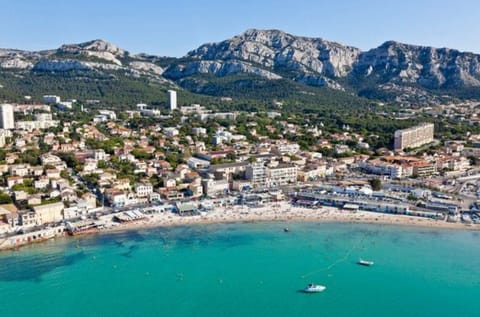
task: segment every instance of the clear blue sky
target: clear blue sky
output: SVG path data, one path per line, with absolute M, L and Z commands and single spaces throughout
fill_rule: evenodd
M 470 0 L 364 0 L 267 0 L 169 0 L 137 0 L 131 1 L 115 0 L 0 0 L 0 47 L 34 50 L 56 48 L 65 43 L 77 43 L 99 38 L 104 39 L 135 53 L 144 52 L 157 55 L 180 56 L 204 43 L 220 41 L 241 33 L 250 28 L 275 28 L 297 35 L 319 37 L 358 47 L 365 50 L 379 45 L 388 40 L 439 47 L 447 47 L 480 53 L 480 1 Z

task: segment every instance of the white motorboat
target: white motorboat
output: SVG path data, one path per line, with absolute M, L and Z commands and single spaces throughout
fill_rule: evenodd
M 324 291 L 326 288 L 326 287 L 322 285 L 318 285 L 314 284 L 310 283 L 312 284 L 308 284 L 306 288 L 303 289 L 303 292 L 308 293 L 315 293 Z
M 374 262 L 373 261 L 369 261 L 361 259 L 359 259 L 357 263 L 360 265 L 367 266 L 373 266 L 374 264 Z

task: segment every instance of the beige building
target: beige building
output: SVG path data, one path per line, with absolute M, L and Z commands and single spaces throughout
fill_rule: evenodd
M 434 123 L 422 123 L 422 124 L 406 129 L 401 130 L 397 130 L 394 135 L 394 150 L 402 150 L 406 148 L 415 148 L 428 143 L 433 142 L 434 132 Z
M 272 167 L 267 168 L 267 183 L 268 187 L 275 187 L 292 183 L 295 183 L 297 180 L 297 167 L 293 164 L 279 164 L 278 166 Z
M 267 187 L 274 187 L 296 182 L 298 174 L 297 171 L 297 167 L 293 164 L 278 164 L 276 161 L 276 164 L 271 164 L 271 166 L 265 166 L 261 163 L 251 164 L 246 167 L 245 175 L 247 180 L 251 182 L 251 183 L 254 188 Z
M 58 202 L 56 203 L 41 205 L 33 207 L 33 209 L 35 213 L 38 217 L 40 224 L 50 223 L 53 222 L 57 222 L 63 220 L 63 216 L 62 213 L 64 208 L 64 204 L 62 202 Z

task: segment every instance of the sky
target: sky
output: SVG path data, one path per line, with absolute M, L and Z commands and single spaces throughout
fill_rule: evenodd
M 451 48 L 480 53 L 480 1 L 475 0 L 321 0 L 136 0 L 0 0 L 0 47 L 36 50 L 58 48 L 61 44 L 78 43 L 96 39 L 103 39 L 133 53 L 143 52 L 156 55 L 180 57 L 204 43 L 221 41 L 242 33 L 249 28 L 266 29 L 278 29 L 295 35 L 318 37 L 368 50 L 390 40 L 412 44 Z

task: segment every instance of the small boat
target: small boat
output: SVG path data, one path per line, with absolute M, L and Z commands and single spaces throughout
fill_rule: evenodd
M 360 265 L 367 266 L 373 266 L 374 264 L 374 262 L 373 261 L 369 261 L 361 259 L 359 259 L 357 263 Z
M 318 285 L 311 283 L 312 284 L 308 284 L 303 290 L 304 293 L 316 293 L 324 291 L 326 288 L 326 287 L 322 285 Z
M 282 230 L 285 232 L 289 232 L 289 228 L 287 227 L 286 227 Z

